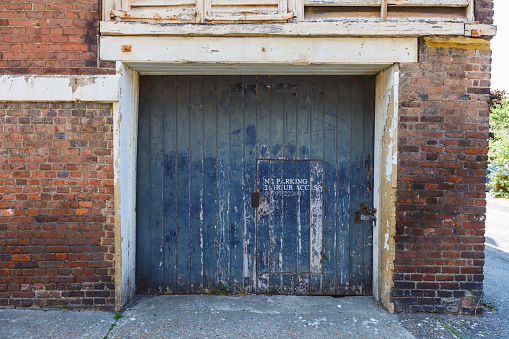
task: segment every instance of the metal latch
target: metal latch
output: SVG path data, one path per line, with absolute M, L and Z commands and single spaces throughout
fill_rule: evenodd
M 376 212 L 376 208 L 370 208 L 366 207 L 363 203 L 361 203 L 359 209 L 360 210 L 355 211 L 354 216 L 354 223 L 358 224 L 362 222 L 363 221 L 369 221 L 376 222 L 376 218 L 375 216 Z
M 251 195 L 251 207 L 254 208 L 258 208 L 259 206 L 259 193 L 257 192 L 252 192 Z

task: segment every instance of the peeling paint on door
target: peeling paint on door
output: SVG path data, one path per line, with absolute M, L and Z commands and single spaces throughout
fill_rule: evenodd
M 143 293 L 205 293 L 226 284 L 233 291 L 278 294 L 322 294 L 339 295 L 371 293 L 372 259 L 372 224 L 368 222 L 353 223 L 354 212 L 362 204 L 372 206 L 373 103 L 374 83 L 373 77 L 298 76 L 145 76 L 141 78 L 138 148 L 137 212 L 137 291 Z

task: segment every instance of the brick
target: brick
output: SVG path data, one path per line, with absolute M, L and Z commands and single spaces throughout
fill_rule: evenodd
M 95 183 L 88 180 L 77 183 L 72 174 L 82 170 L 99 172 L 106 178 L 113 174 L 112 155 L 104 150 L 112 147 L 111 134 L 106 137 L 99 127 L 107 123 L 104 117 L 111 116 L 111 105 L 92 103 L 15 103 L 6 111 L 0 103 L 1 128 L 16 131 L 14 141 L 22 140 L 26 143 L 9 144 L 10 162 L 0 164 L 0 205 L 1 219 L 5 216 L 11 219 L 0 222 L 0 233 L 5 232 L 5 237 L 0 239 L 0 243 L 7 253 L 0 253 L 0 269 L 2 276 L 10 282 L 8 295 L 2 294 L 0 280 L 0 305 L 59 307 L 60 298 L 76 298 L 82 306 L 81 298 L 87 299 L 78 281 L 91 284 L 88 290 L 92 292 L 91 304 L 98 302 L 106 308 L 111 307 L 114 285 L 96 284 L 100 280 L 107 282 L 113 281 L 114 242 L 110 220 L 106 217 L 113 214 L 113 195 L 94 193 L 102 189 L 102 179 Z M 92 154 L 100 148 L 101 157 L 92 157 L 77 163 L 64 158 L 71 139 L 87 128 L 87 124 L 78 120 L 69 126 L 67 119 L 76 110 L 80 110 L 95 123 L 94 128 L 87 132 L 92 140 L 101 139 L 105 144 L 82 143 L 78 146 Z M 81 209 L 95 213 L 86 221 L 83 216 L 75 215 L 75 209 Z M 77 291 L 72 294 L 64 294 L 69 290 Z M 4 180 L 2 173 L 9 173 Z M 10 292 L 16 292 L 15 300 Z
M 401 64 L 400 79 L 410 79 L 400 82 L 400 105 L 399 115 L 400 127 L 398 145 L 398 186 L 396 202 L 396 227 L 395 248 L 393 301 L 397 311 L 421 311 L 467 313 L 470 306 L 460 307 L 466 291 L 482 294 L 484 255 L 484 232 L 474 236 L 474 232 L 483 232 L 485 220 L 485 204 L 484 187 L 480 188 L 482 196 L 476 197 L 477 191 L 474 185 L 485 186 L 483 177 L 487 163 L 487 155 L 488 108 L 484 99 L 478 98 L 489 93 L 489 83 L 481 85 L 480 80 L 489 75 L 490 52 L 429 48 L 420 41 L 419 63 Z M 480 8 L 479 3 L 492 5 L 490 0 L 476 1 L 476 9 Z M 491 20 L 490 13 L 484 12 L 481 16 L 482 20 Z M 400 298 L 412 295 L 418 298 L 413 300 Z M 427 88 L 420 88 L 415 84 L 421 84 Z

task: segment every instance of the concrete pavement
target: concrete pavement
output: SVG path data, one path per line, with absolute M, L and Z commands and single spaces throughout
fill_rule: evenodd
M 144 296 L 127 309 L 110 336 L 111 339 L 138 338 L 393 338 L 414 338 L 411 334 L 400 325 L 395 315 L 390 315 L 374 303 L 372 297 L 350 297 L 338 298 L 328 297 L 272 296 L 251 295 L 242 297 L 226 296 Z

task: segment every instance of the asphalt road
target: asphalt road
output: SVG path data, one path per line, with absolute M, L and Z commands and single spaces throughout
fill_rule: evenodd
M 488 195 L 487 200 L 486 234 L 485 234 L 487 247 L 496 248 L 509 254 L 509 199 L 495 198 L 491 195 Z

